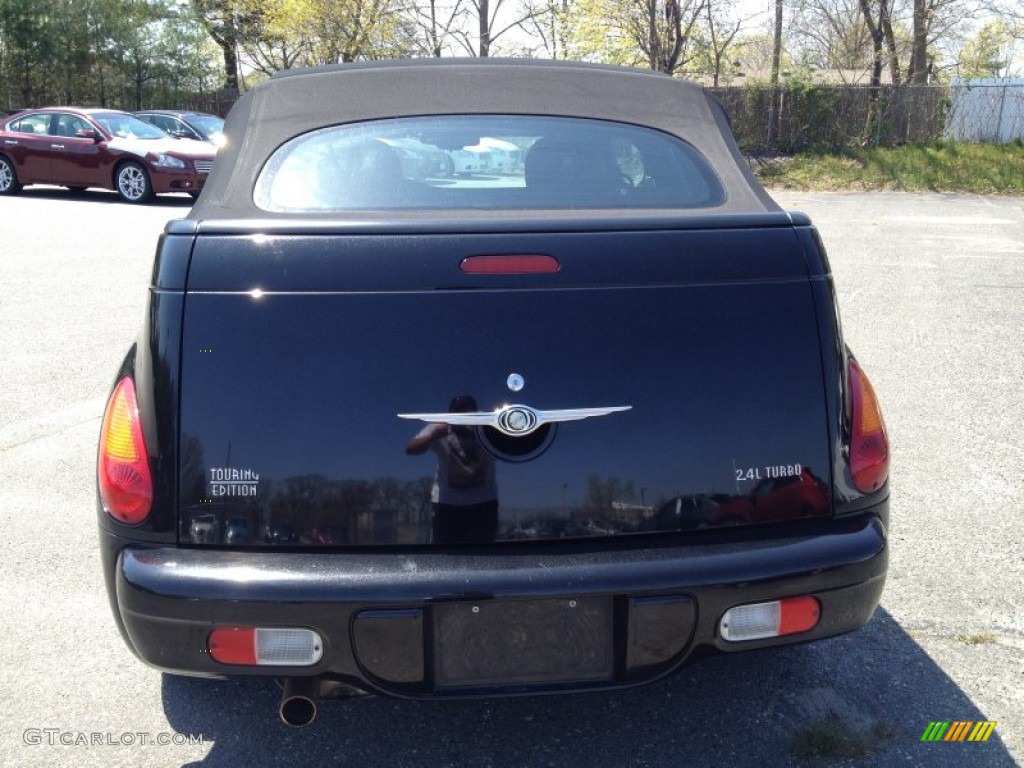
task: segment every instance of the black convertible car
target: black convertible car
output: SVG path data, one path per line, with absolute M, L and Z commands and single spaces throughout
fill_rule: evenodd
M 888 442 L 872 386 L 844 344 L 825 250 L 807 216 L 780 210 L 748 171 L 720 105 L 697 86 L 651 72 L 580 64 L 457 60 L 360 64 L 279 74 L 246 94 L 228 115 L 225 143 L 201 198 L 186 219 L 169 222 L 157 248 L 147 321 L 119 371 L 102 426 L 98 463 L 100 543 L 112 609 L 128 645 L 143 661 L 172 673 L 207 676 L 262 675 L 282 680 L 284 722 L 306 725 L 316 714 L 317 698 L 366 691 L 404 697 L 471 697 L 614 688 L 650 681 L 710 652 L 731 652 L 826 638 L 863 626 L 879 601 L 887 569 Z

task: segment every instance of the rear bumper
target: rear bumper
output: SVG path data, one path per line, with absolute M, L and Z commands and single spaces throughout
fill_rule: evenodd
M 851 631 L 867 623 L 879 600 L 888 564 L 885 507 L 852 518 L 692 535 L 668 542 L 626 541 L 599 549 L 580 543 L 575 549 L 509 546 L 487 553 L 464 550 L 387 553 L 306 553 L 144 547 L 101 532 L 112 602 L 131 646 L 144 661 L 163 670 L 190 675 L 328 676 L 391 695 L 425 697 L 513 694 L 617 687 L 649 681 L 672 671 L 701 650 L 736 651 L 815 640 Z M 324 640 L 323 660 L 310 667 L 240 667 L 218 664 L 207 652 L 206 640 L 214 625 L 298 626 L 314 629 Z M 730 606 L 809 594 L 821 601 L 821 620 L 811 631 L 786 637 L 733 643 L 721 639 L 717 623 Z M 492 646 L 502 654 L 521 651 L 518 643 L 534 643 L 521 674 L 509 672 L 480 645 Z M 523 615 L 530 617 L 532 637 L 510 641 Z M 562 662 L 582 656 L 593 659 L 577 669 Z M 594 609 L 593 621 L 573 611 Z

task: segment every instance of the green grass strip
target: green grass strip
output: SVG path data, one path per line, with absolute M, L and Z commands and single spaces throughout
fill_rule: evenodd
M 754 166 L 762 183 L 771 186 L 809 191 L 874 190 L 958 192 L 983 194 L 1024 195 L 1024 143 L 1018 141 L 1007 145 L 993 145 L 947 142 L 931 145 L 910 144 L 895 148 L 849 149 L 836 154 L 804 153 L 788 158 L 773 159 Z

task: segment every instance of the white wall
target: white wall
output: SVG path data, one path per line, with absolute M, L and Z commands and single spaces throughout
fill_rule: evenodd
M 950 87 L 951 105 L 946 122 L 945 137 L 949 139 L 1004 144 L 1019 138 L 1024 139 L 1024 78 L 980 78 L 970 80 L 954 79 Z

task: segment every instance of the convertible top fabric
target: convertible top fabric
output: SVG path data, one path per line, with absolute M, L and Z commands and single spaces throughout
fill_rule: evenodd
M 754 213 L 780 210 L 756 180 L 738 150 L 722 107 L 699 86 L 649 70 L 538 60 L 452 59 L 414 59 L 402 61 L 347 64 L 315 69 L 281 72 L 247 92 L 232 108 L 225 125 L 226 145 L 219 150 L 213 171 L 189 216 L 190 220 L 292 218 L 294 214 L 269 213 L 255 206 L 253 192 L 260 170 L 277 148 L 292 138 L 323 127 L 366 120 L 423 115 L 482 114 L 520 114 L 594 118 L 637 124 L 665 131 L 689 142 L 711 163 L 725 187 L 728 201 L 712 210 L 716 213 Z M 351 214 L 301 214 L 302 218 L 344 218 Z M 488 217 L 491 212 L 459 212 L 459 216 Z M 438 217 L 438 211 L 418 214 Z M 608 209 L 594 214 L 608 217 Z

